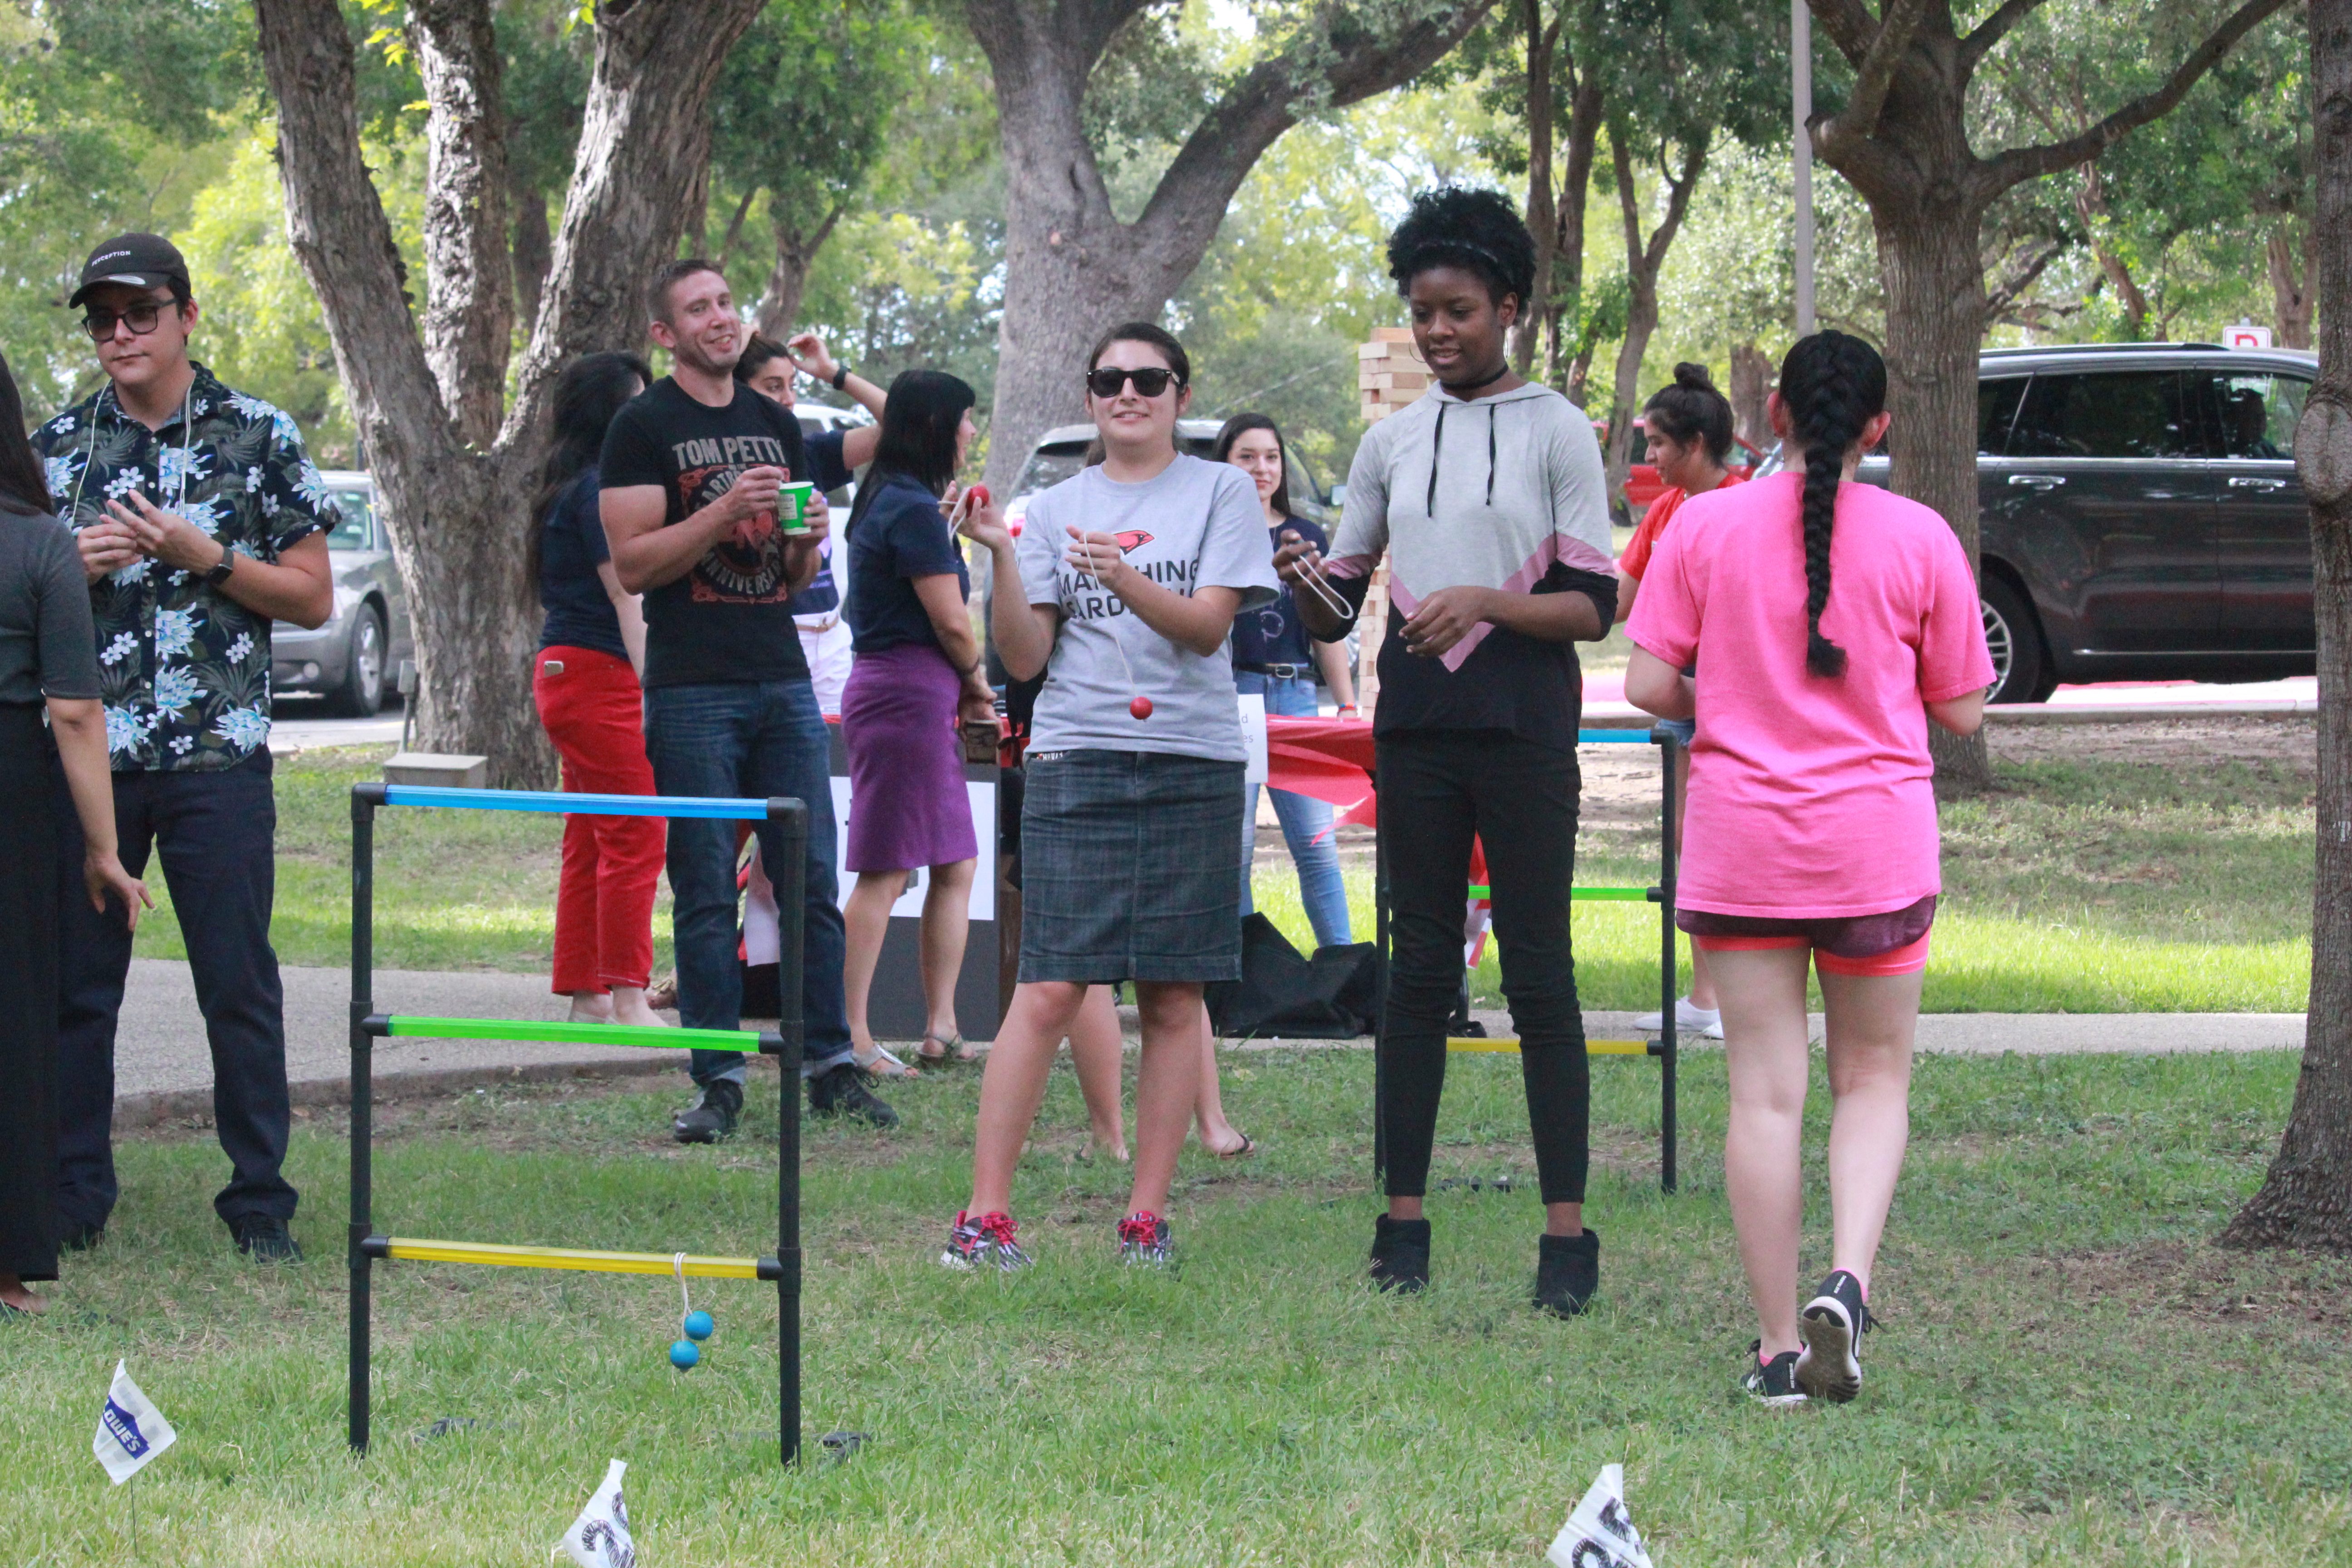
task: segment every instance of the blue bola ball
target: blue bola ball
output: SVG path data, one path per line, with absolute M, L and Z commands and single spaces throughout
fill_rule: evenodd
M 671 1364 L 680 1370 L 690 1370 L 699 1363 L 700 1352 L 691 1341 L 680 1340 L 673 1343 L 668 1353 Z
M 710 1314 L 698 1309 L 686 1316 L 683 1325 L 684 1332 L 689 1340 L 699 1342 L 709 1339 L 715 1331 L 715 1323 Z

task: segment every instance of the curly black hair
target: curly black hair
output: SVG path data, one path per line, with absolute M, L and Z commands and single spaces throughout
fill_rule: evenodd
M 1498 192 L 1449 184 L 1415 195 L 1408 213 L 1391 236 L 1388 246 L 1389 269 L 1401 295 L 1408 294 L 1413 278 L 1433 268 L 1455 265 L 1474 272 L 1486 282 L 1492 300 L 1498 306 L 1506 295 L 1515 296 L 1524 308 L 1534 293 L 1535 242 L 1513 203 Z

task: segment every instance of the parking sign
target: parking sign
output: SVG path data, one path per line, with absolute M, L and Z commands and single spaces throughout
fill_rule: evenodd
M 2242 321 L 2239 323 L 2225 328 L 2223 342 L 2226 347 L 2233 350 L 2254 349 L 2270 349 L 2273 345 L 2272 329 L 2265 325 L 2257 325 Z

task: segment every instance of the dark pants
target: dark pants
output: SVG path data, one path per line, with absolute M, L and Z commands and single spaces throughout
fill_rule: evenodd
M 0 1273 L 41 1281 L 57 1278 L 56 1174 L 59 883 L 51 805 L 53 748 L 37 703 L 0 703 Z
M 798 797 L 807 805 L 803 1005 L 805 1031 L 803 1072 L 814 1077 L 853 1056 L 844 998 L 845 924 L 837 902 L 835 822 L 832 803 L 829 732 L 808 681 L 797 680 L 657 687 L 646 692 L 646 746 L 659 793 L 673 795 L 749 798 Z M 740 1026 L 741 998 L 736 821 L 679 818 L 669 825 L 667 849 L 681 1025 L 729 1030 Z M 695 1050 L 691 1073 L 697 1084 L 744 1078 L 743 1057 L 738 1052 Z M 762 866 L 780 883 L 785 863 L 781 828 L 758 823 Z
M 1520 1058 L 1543 1202 L 1581 1202 L 1588 1165 L 1589 1069 L 1570 943 L 1570 902 L 1581 778 L 1575 754 L 1534 744 L 1500 731 L 1426 731 L 1381 736 L 1376 746 L 1381 830 L 1391 890 L 1392 956 L 1382 1067 L 1382 1110 L 1386 1139 L 1386 1190 L 1391 1196 L 1423 1196 L 1445 1070 L 1447 1027 L 1463 981 L 1466 888 L 1474 837 L 1485 843 L 1503 987 L 1521 1044 Z
M 232 1226 L 249 1216 L 293 1217 L 299 1196 L 280 1173 L 289 1130 L 281 985 L 269 932 L 274 890 L 274 801 L 271 758 L 265 747 L 233 768 L 210 773 L 118 772 L 112 777 L 121 859 L 132 875 L 143 874 L 152 850 L 158 856 L 184 939 L 213 1058 L 216 1131 L 234 1174 L 214 1202 L 216 1211 Z M 110 1141 L 116 1029 L 133 943 L 119 909 L 102 916 L 91 909 L 81 889 L 82 836 L 60 777 L 56 790 L 61 911 L 58 1219 L 67 1229 L 104 1225 L 118 1197 Z

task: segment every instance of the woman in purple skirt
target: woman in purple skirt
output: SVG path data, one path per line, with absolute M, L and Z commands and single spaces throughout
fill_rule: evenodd
M 844 864 L 858 879 L 846 905 L 845 993 L 849 1024 L 860 1064 L 888 1074 L 906 1069 L 875 1043 L 867 1021 L 867 994 L 895 904 L 911 869 L 929 868 L 919 951 L 928 1013 L 922 1060 L 965 1057 L 954 1016 L 954 992 L 966 944 L 978 843 L 964 779 L 959 719 L 993 720 L 993 699 L 967 608 L 969 574 L 940 502 L 974 437 L 972 388 L 951 374 L 914 369 L 899 374 L 888 390 L 877 452 L 846 524 L 848 613 L 856 658 L 843 695 L 841 718 L 852 783 Z

